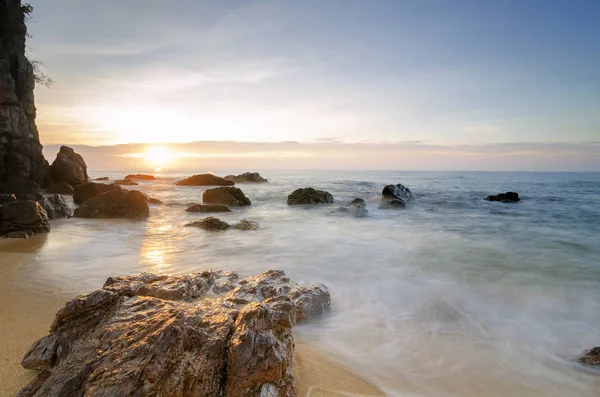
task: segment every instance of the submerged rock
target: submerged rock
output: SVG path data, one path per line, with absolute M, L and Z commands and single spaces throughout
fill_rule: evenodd
M 248 172 L 237 175 L 228 175 L 223 179 L 237 183 L 266 183 L 269 181 L 264 178 L 257 172 Z
M 66 201 L 62 195 L 56 194 L 54 195 L 44 196 L 40 196 L 38 202 L 43 206 L 47 213 L 50 220 L 64 218 L 68 218 L 73 216 L 73 210 Z
M 234 182 L 226 180 L 223 178 L 210 174 L 198 174 L 177 182 L 176 181 L 176 185 L 193 186 L 233 186 Z
M 600 366 L 600 347 L 596 347 L 585 351 L 582 355 L 578 360 L 580 363 L 592 366 Z
M 148 197 L 140 191 L 133 190 L 115 189 L 104 193 L 85 201 L 82 205 L 75 210 L 75 217 L 84 218 L 123 218 L 134 219 L 147 218 L 149 215 Z
M 381 203 L 378 207 L 378 209 L 385 210 L 386 210 L 393 209 L 391 210 L 403 209 L 407 206 L 406 205 L 404 201 L 399 199 L 394 199 L 390 200 L 386 200 Z
M 138 183 L 128 179 L 123 179 L 119 180 L 115 180 L 114 183 L 114 184 L 119 185 L 123 185 L 134 186 L 139 185 Z
M 298 286 L 279 270 L 269 270 L 257 276 L 242 279 L 234 272 L 208 271 L 176 277 L 148 274 L 126 277 L 110 277 L 101 289 L 68 302 L 57 314 L 49 334 L 35 343 L 26 354 L 22 362 L 24 368 L 40 371 L 38 376 L 20 392 L 19 397 L 95 396 L 100 397 L 119 396 L 220 397 L 297 396 L 291 370 L 295 342 L 291 330 L 296 322 L 324 312 L 330 307 L 330 297 L 325 285 Z
M 289 205 L 321 204 L 329 204 L 334 202 L 334 197 L 329 193 L 325 191 L 315 189 L 311 187 L 298 189 L 293 192 L 288 196 L 287 203 Z
M 234 229 L 243 230 L 257 230 L 259 229 L 259 225 L 257 222 L 244 219 L 241 220 L 241 221 L 237 223 L 232 226 Z
M 388 185 L 383 188 L 382 193 L 382 199 L 386 200 L 397 199 L 406 202 L 413 199 L 413 195 L 410 189 L 401 184 L 395 185 Z
M 359 218 L 365 217 L 368 215 L 368 211 L 366 208 L 366 202 L 360 198 L 356 198 L 348 202 L 346 206 L 338 208 L 329 214 L 336 215 L 348 215 Z
M 216 188 L 208 189 L 203 193 L 203 202 L 208 203 L 217 204 L 221 204 L 229 206 L 247 206 L 251 205 L 251 201 L 247 198 L 241 189 L 234 187 L 220 187 Z
M 185 225 L 187 227 L 198 227 L 210 231 L 220 231 L 229 229 L 231 226 L 227 223 L 217 218 L 212 217 L 208 217 L 203 219 L 192 222 Z
M 164 205 L 165 203 L 158 199 L 154 198 L 149 198 L 149 204 L 160 205 Z
M 50 167 L 50 174 L 54 183 L 65 182 L 72 186 L 77 186 L 88 182 L 87 166 L 83 158 L 71 148 L 67 146 L 61 146 L 60 150 L 56 158 Z
M 519 194 L 515 192 L 505 192 L 507 193 L 502 193 L 495 195 L 491 195 L 485 198 L 485 200 L 490 201 L 494 201 L 506 203 L 513 203 L 518 202 L 520 201 Z
M 46 193 L 53 194 L 71 195 L 74 193 L 74 189 L 71 185 L 66 182 L 62 181 L 62 182 L 55 183 L 46 188 Z
M 155 180 L 156 178 L 155 176 L 146 174 L 129 174 L 123 179 L 128 180 Z
M 185 211 L 190 212 L 210 213 L 225 212 L 231 212 L 230 208 L 224 205 L 220 204 L 192 204 L 187 207 Z
M 4 202 L 0 207 L 0 235 L 6 235 L 15 232 L 21 232 L 42 233 L 50 231 L 50 225 L 48 215 L 45 209 L 37 201 L 31 200 L 17 200 Z
M 95 197 L 108 191 L 115 190 L 119 190 L 123 189 L 119 186 L 114 184 L 106 184 L 100 183 L 90 182 L 83 185 L 77 186 L 74 190 L 73 195 L 73 199 L 76 204 L 80 204 L 90 199 Z

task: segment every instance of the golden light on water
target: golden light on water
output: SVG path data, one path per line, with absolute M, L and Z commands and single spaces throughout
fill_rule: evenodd
M 171 163 L 176 156 L 176 154 L 163 147 L 155 146 L 148 149 L 143 155 L 143 157 L 147 164 L 154 168 L 156 171 L 160 171 Z

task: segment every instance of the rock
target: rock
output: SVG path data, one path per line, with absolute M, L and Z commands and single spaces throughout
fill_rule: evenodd
M 95 181 L 107 181 L 110 179 L 107 177 L 101 177 L 93 179 Z
M 160 205 L 164 205 L 164 201 L 163 203 L 161 200 L 154 198 L 149 198 L 149 204 Z
M 345 207 L 341 207 L 329 213 L 335 215 L 350 215 L 359 218 L 368 216 L 368 211 L 366 208 L 366 202 L 360 198 L 356 198 L 347 203 Z
M 226 179 L 210 174 L 199 174 L 176 182 L 176 185 L 193 186 L 233 186 L 235 182 L 224 180 Z
M 580 363 L 592 366 L 600 366 L 600 347 L 596 347 L 585 351 L 582 355 L 578 360 Z
M 252 173 L 251 172 L 247 172 L 242 174 L 236 175 L 229 175 L 224 178 L 226 180 L 231 181 L 235 183 L 267 183 L 268 181 L 267 179 L 263 178 L 260 174 L 256 172 Z
M 155 180 L 156 178 L 155 176 L 146 174 L 129 174 L 123 179 L 128 180 Z
M 61 146 L 60 150 L 55 160 L 50 167 L 50 172 L 52 179 L 55 183 L 61 182 L 65 182 L 75 187 L 88 182 L 87 166 L 82 157 L 71 148 L 67 146 Z
M 23 367 L 38 371 L 38 376 L 20 392 L 19 397 L 93 396 L 98 397 L 127 396 L 150 396 L 179 397 L 202 396 L 245 397 L 272 396 L 289 397 L 297 395 L 291 371 L 294 343 L 291 329 L 297 322 L 325 312 L 330 307 L 330 296 L 324 285 L 299 286 L 278 270 L 270 270 L 257 276 L 242 278 L 234 272 L 208 271 L 175 277 L 147 274 L 125 277 L 110 277 L 102 289 L 80 296 L 69 302 L 57 313 L 49 334 L 33 344 L 22 361 Z
M 33 198 L 12 188 L 5 188 L 5 183 L 10 180 L 17 185 L 24 183 L 32 183 L 39 187 L 43 185 L 48 166 L 43 154 L 38 131 L 35 123 L 36 111 L 34 100 L 34 91 L 35 83 L 33 67 L 25 55 L 27 30 L 20 0 L 0 0 L 0 193 L 14 193 L 18 199 L 28 199 Z M 33 196 L 40 192 L 32 192 Z
M 203 193 L 203 203 L 220 204 L 230 206 L 250 206 L 251 202 L 244 194 L 241 189 L 234 187 L 220 187 L 216 188 L 208 189 Z
M 259 225 L 257 222 L 244 219 L 241 220 L 241 221 L 237 223 L 232 226 L 234 229 L 243 230 L 257 230 L 259 229 Z
M 50 225 L 48 215 L 44 208 L 36 201 L 32 200 L 17 200 L 13 201 L 4 202 L 0 208 L 0 235 L 4 235 L 15 232 L 29 231 L 33 233 L 42 233 L 50 231 Z
M 365 208 L 366 207 L 366 203 L 364 199 L 360 198 L 356 198 L 347 203 L 348 206 L 361 207 Z
M 100 183 L 90 182 L 83 185 L 77 186 L 74 190 L 73 195 L 73 199 L 76 204 L 80 204 L 88 200 L 106 192 L 113 190 L 119 190 L 123 189 L 119 186 L 114 184 L 106 184 Z
M 47 213 L 50 220 L 64 218 L 68 218 L 73 216 L 73 209 L 69 206 L 64 197 L 58 194 L 53 195 L 45 196 L 40 196 L 38 202 L 43 206 Z
M 27 239 L 33 236 L 34 234 L 32 231 L 28 230 L 22 230 L 24 231 L 20 231 L 10 232 L 3 236 L 3 237 L 8 238 L 14 238 Z
M 382 199 L 387 200 L 394 199 L 398 199 L 404 202 L 406 202 L 413 199 L 413 195 L 410 189 L 401 184 L 395 185 L 388 185 L 383 188 L 382 193 Z
M 18 200 L 34 200 L 41 194 L 41 190 L 38 184 L 35 182 L 29 180 L 10 178 L 5 181 L 0 181 L 0 194 L 14 194 Z
M 73 194 L 74 190 L 72 186 L 67 183 L 63 181 L 64 182 L 60 182 L 53 184 L 46 188 L 46 193 L 54 194 L 71 195 Z
M 185 225 L 187 227 L 198 227 L 206 230 L 213 231 L 220 231 L 229 229 L 231 226 L 227 223 L 216 218 L 212 217 L 208 217 L 203 219 L 192 222 Z
M 15 195 L 13 194 L 0 194 L 0 205 L 1 205 L 8 202 L 12 202 L 17 200 Z
M 230 208 L 224 205 L 218 204 L 192 204 L 184 211 L 191 212 L 211 213 L 220 212 L 231 212 Z
M 321 204 L 329 204 L 334 202 L 333 196 L 329 193 L 325 191 L 317 190 L 311 187 L 306 188 L 302 188 L 296 190 L 288 196 L 287 203 L 289 205 Z
M 485 200 L 490 201 L 496 201 L 506 203 L 513 203 L 518 202 L 520 201 L 519 194 L 515 192 L 505 192 L 507 193 L 502 193 L 495 195 L 491 195 L 485 198 Z
M 75 217 L 84 218 L 121 218 L 136 219 L 147 218 L 149 214 L 148 197 L 140 191 L 133 190 L 115 189 L 106 192 L 87 200 L 79 207 L 75 211 Z
M 116 180 L 115 179 L 114 184 L 119 185 L 123 185 L 134 186 L 139 185 L 138 183 L 131 180 L 123 179 L 121 180 Z
M 378 207 L 378 209 L 384 210 L 388 210 L 390 209 L 394 210 L 399 209 L 403 209 L 407 206 L 406 205 L 404 201 L 399 199 L 394 199 L 390 200 L 386 200 L 381 203 Z

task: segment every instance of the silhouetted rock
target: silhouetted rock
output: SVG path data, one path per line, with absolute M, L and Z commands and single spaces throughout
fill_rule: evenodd
M 243 230 L 257 230 L 259 229 L 259 225 L 257 222 L 244 219 L 241 220 L 241 221 L 237 223 L 232 226 L 234 229 Z
M 43 206 L 47 213 L 50 220 L 54 219 L 67 218 L 73 216 L 73 209 L 69 206 L 64 197 L 58 194 L 54 194 L 56 195 L 40 196 L 37 201 Z
M 505 192 L 507 193 L 502 193 L 495 195 L 491 195 L 485 198 L 485 200 L 490 201 L 494 201 L 506 203 L 513 203 L 518 202 L 520 201 L 519 194 L 515 192 Z
M 218 204 L 192 204 L 184 211 L 191 212 L 209 213 L 224 212 L 231 212 L 230 208 L 224 205 Z
M 28 231 L 34 233 L 42 233 L 50 231 L 50 225 L 48 216 L 46 211 L 37 201 L 31 200 L 17 200 L 4 202 L 0 207 L 0 235 L 5 235 L 14 232 L 19 232 Z
M 399 209 L 403 209 L 407 206 L 406 205 L 404 201 L 399 199 L 394 199 L 390 200 L 386 200 L 381 203 L 378 207 L 378 209 L 386 210 L 390 209 L 395 210 Z
M 64 182 L 59 182 L 51 185 L 45 189 L 46 193 L 53 194 L 72 195 L 74 191 L 74 188 L 66 182 L 62 181 Z
M 164 201 L 163 203 L 161 200 L 154 198 L 149 198 L 149 204 L 160 205 L 164 205 Z
M 107 177 L 101 177 L 93 179 L 95 181 L 107 181 L 110 179 Z
M 596 347 L 585 351 L 582 355 L 578 360 L 580 363 L 592 366 L 600 366 L 600 347 Z
M 77 153 L 71 148 L 67 146 L 61 146 L 60 150 L 56 158 L 50 167 L 50 173 L 54 183 L 65 182 L 74 187 L 88 182 L 87 166 L 81 155 Z
M 188 223 L 183 226 L 190 227 L 198 227 L 206 230 L 213 231 L 220 231 L 229 229 L 231 226 L 227 223 L 217 218 L 212 217 L 208 217 L 203 219 Z
M 180 181 L 176 182 L 176 185 L 197 186 L 233 186 L 235 182 L 228 181 L 223 178 L 210 174 L 198 174 L 200 175 L 195 175 Z
M 287 203 L 289 205 L 321 204 L 329 204 L 334 202 L 333 196 L 329 193 L 325 191 L 315 189 L 311 187 L 306 188 L 302 188 L 296 190 L 288 196 Z
M 155 180 L 156 178 L 155 176 L 146 174 L 129 174 L 123 179 L 130 180 Z
M 121 180 L 116 180 L 115 179 L 114 184 L 119 185 L 133 186 L 137 186 L 138 184 L 138 183 L 131 180 L 123 179 Z
M 73 199 L 76 204 L 80 204 L 90 199 L 108 191 L 114 190 L 118 190 L 123 189 L 119 186 L 114 184 L 108 184 L 100 183 L 90 182 L 83 185 L 77 186 L 74 190 L 73 195 Z
M 382 193 L 382 199 L 387 200 L 394 199 L 398 199 L 404 202 L 406 202 L 413 199 L 413 195 L 410 189 L 401 184 L 395 185 L 388 185 L 383 188 Z
M 114 189 L 87 200 L 79 207 L 75 211 L 75 217 L 84 218 L 120 218 L 139 219 L 149 217 L 148 197 L 144 194 L 135 190 Z
M 324 285 L 299 286 L 278 270 L 269 270 L 257 276 L 244 278 L 233 272 L 208 271 L 175 277 L 148 274 L 126 277 L 110 277 L 102 289 L 80 296 L 69 302 L 58 312 L 48 335 L 36 342 L 26 354 L 22 362 L 23 367 L 39 371 L 38 377 L 20 392 L 19 397 L 94 396 L 98 397 L 139 396 L 189 397 L 193 396 L 220 397 L 297 396 L 291 370 L 295 343 L 290 329 L 299 321 L 324 312 L 330 307 L 330 296 Z
M 203 193 L 203 202 L 206 203 L 217 204 L 221 204 L 229 206 L 247 206 L 251 205 L 251 201 L 244 194 L 241 189 L 234 187 L 220 187 L 216 188 L 208 189 Z
M 236 175 L 228 175 L 223 179 L 237 183 L 266 183 L 269 181 L 262 177 L 259 173 L 255 172 L 251 173 L 252 172 L 247 172 L 242 174 Z

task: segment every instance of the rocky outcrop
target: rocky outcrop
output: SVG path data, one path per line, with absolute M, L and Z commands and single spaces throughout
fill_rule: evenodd
M 87 166 L 83 158 L 71 148 L 67 146 L 61 146 L 56 158 L 50 167 L 50 174 L 51 178 L 54 183 L 65 182 L 74 187 L 88 182 Z
M 111 190 L 85 201 L 82 205 L 74 210 L 75 217 L 84 218 L 121 218 L 136 219 L 147 218 L 149 214 L 148 196 L 138 191 L 134 190 L 115 189 Z
M 55 195 L 41 196 L 38 201 L 46 211 L 50 220 L 64 218 L 68 218 L 73 216 L 73 210 L 66 201 L 62 195 L 56 194 Z
M 74 191 L 74 189 L 72 186 L 65 182 L 60 182 L 53 184 L 46 188 L 46 193 L 53 194 L 72 195 Z
M 235 182 L 224 180 L 226 179 L 210 174 L 198 174 L 177 182 L 176 181 L 176 185 L 189 186 L 233 186 Z
M 100 183 L 90 182 L 83 185 L 77 186 L 74 190 L 73 195 L 73 199 L 76 204 L 80 204 L 88 200 L 106 192 L 114 190 L 119 190 L 123 189 L 119 186 L 114 184 L 106 184 Z
M 22 237 L 26 237 L 25 234 L 50 232 L 50 225 L 48 215 L 44 208 L 36 201 L 32 200 L 11 200 L 3 202 L 0 206 L 0 235 L 12 234 L 11 237 L 15 237 L 15 233 L 23 233 Z
M 155 180 L 156 178 L 155 176 L 146 174 L 129 174 L 123 179 L 128 180 Z
M 114 183 L 114 184 L 118 185 L 122 185 L 133 186 L 139 185 L 138 183 L 128 179 L 123 179 L 119 180 L 115 180 Z
M 287 203 L 289 205 L 295 205 L 318 204 L 329 204 L 334 202 L 334 197 L 329 193 L 325 191 L 315 189 L 311 187 L 306 188 L 302 188 L 296 190 L 288 196 Z
M 388 185 L 383 188 L 382 193 L 382 199 L 387 200 L 397 199 L 406 202 L 413 199 L 413 195 L 410 189 L 401 184 L 395 185 Z
M 19 0 L 0 0 L 0 193 L 13 193 L 20 199 L 29 199 L 39 193 L 39 187 L 43 185 L 48 165 L 43 155 L 38 132 L 35 122 L 36 110 L 34 103 L 34 89 L 35 83 L 32 65 L 25 56 L 27 29 L 25 23 L 24 13 Z
M 581 363 L 586 365 L 595 366 L 600 366 L 600 347 L 596 347 L 585 351 L 578 360 Z
M 184 211 L 191 212 L 209 213 L 226 212 L 231 212 L 230 208 L 224 205 L 220 204 L 192 204 Z
M 381 203 L 378 207 L 378 209 L 385 210 L 394 210 L 403 209 L 406 207 L 406 203 L 402 200 L 398 199 L 392 199 L 390 200 L 385 200 L 381 202 Z
M 349 202 L 348 202 L 346 206 L 338 208 L 338 209 L 331 212 L 331 214 L 336 215 L 348 215 L 359 218 L 365 217 L 368 215 L 368 211 L 366 208 L 366 202 L 360 198 L 356 198 Z
M 507 203 L 513 203 L 518 202 L 520 201 L 519 194 L 515 192 L 505 192 L 507 193 L 502 193 L 495 195 L 491 195 L 485 198 L 485 200 L 489 201 L 493 201 Z
M 186 227 L 196 227 L 201 228 L 205 230 L 212 231 L 221 231 L 229 229 L 231 226 L 227 223 L 217 218 L 212 217 L 208 217 L 203 219 L 188 223 L 189 224 L 183 225 Z
M 225 180 L 231 181 L 235 183 L 266 183 L 269 181 L 262 177 L 259 173 L 255 172 L 247 172 L 242 174 L 236 175 L 231 175 L 225 176 Z
M 330 296 L 324 285 L 299 286 L 278 270 L 269 270 L 257 276 L 244 278 L 233 272 L 207 271 L 176 277 L 142 274 L 137 276 L 109 278 L 102 289 L 80 296 L 69 302 L 58 312 L 48 335 L 35 343 L 26 354 L 22 362 L 25 368 L 39 371 L 38 377 L 20 392 L 19 397 L 38 397 L 81 396 L 110 397 L 119 396 L 220 397 L 297 396 L 291 370 L 294 348 L 292 328 L 297 322 L 325 312 L 330 307 Z
M 247 206 L 251 205 L 251 201 L 247 198 L 241 189 L 234 187 L 220 187 L 218 188 L 207 189 L 203 194 L 202 198 L 204 203 L 219 204 L 230 206 Z

